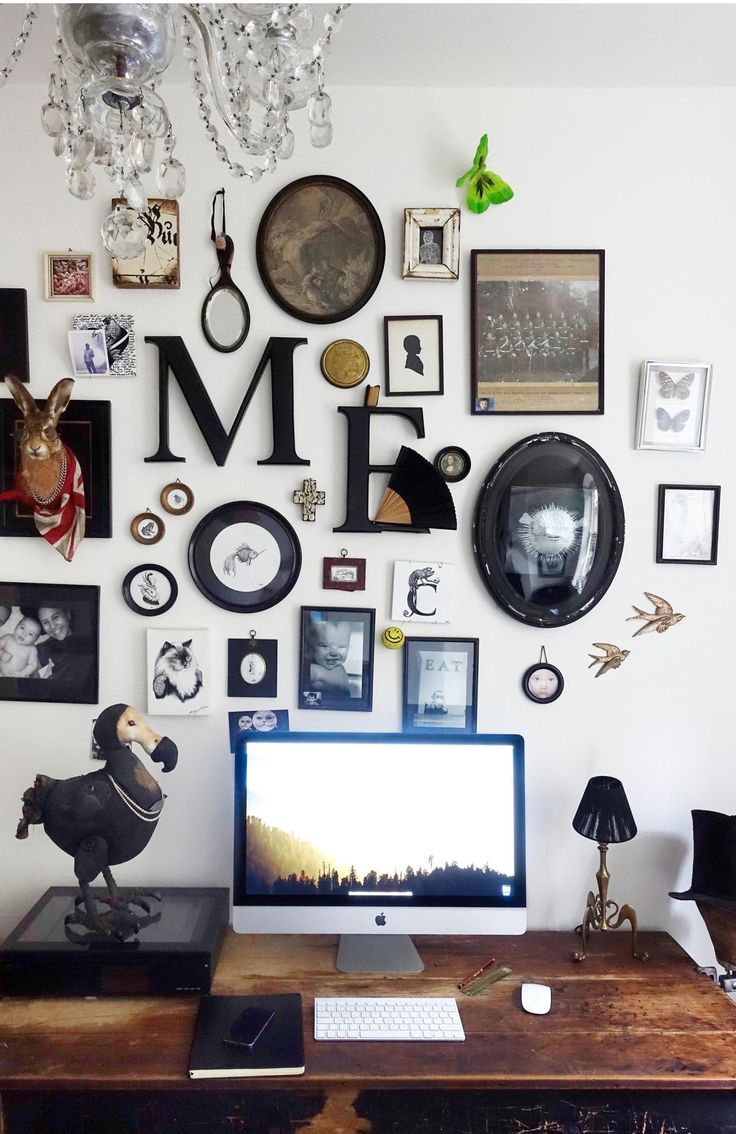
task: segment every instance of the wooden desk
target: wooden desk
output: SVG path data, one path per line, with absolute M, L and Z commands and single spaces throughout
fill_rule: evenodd
M 90 1000 L 3 1000 L 0 1004 L 0 1087 L 3 1110 L 0 1134 L 128 1134 L 185 1134 L 286 1132 L 390 1134 L 482 1134 L 545 1130 L 565 1134 L 709 1134 L 736 1126 L 736 1007 L 666 933 L 642 933 L 641 944 L 652 958 L 646 964 L 630 958 L 628 934 L 594 934 L 587 961 L 573 963 L 574 934 L 530 932 L 519 938 L 416 938 L 426 971 L 418 976 L 367 977 L 338 974 L 334 967 L 336 939 L 321 937 L 240 937 L 228 932 L 212 986 L 215 994 L 298 991 L 303 995 L 307 1072 L 302 1078 L 193 1081 L 187 1075 L 188 1055 L 197 1009 L 197 998 L 121 998 Z M 312 1036 L 313 995 L 458 995 L 467 1041 L 459 1044 L 314 1042 Z M 457 993 L 457 982 L 493 955 L 512 968 L 512 975 L 471 999 Z M 519 987 L 527 979 L 550 984 L 553 1010 L 545 1017 L 530 1017 L 520 1008 Z

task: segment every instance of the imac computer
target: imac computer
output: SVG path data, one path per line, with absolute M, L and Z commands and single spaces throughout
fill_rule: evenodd
M 349 972 L 419 972 L 423 967 L 409 934 L 522 934 L 526 928 L 524 749 L 520 735 L 444 734 L 292 733 L 249 736 L 235 752 L 233 926 L 236 932 L 341 934 L 337 968 Z

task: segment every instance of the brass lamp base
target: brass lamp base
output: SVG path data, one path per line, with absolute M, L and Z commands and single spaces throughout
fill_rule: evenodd
M 605 931 L 617 929 L 625 922 L 630 922 L 632 937 L 632 954 L 637 960 L 645 961 L 649 960 L 648 953 L 637 950 L 637 917 L 634 908 L 626 903 L 622 907 L 607 897 L 610 876 L 606 866 L 606 857 L 608 844 L 602 843 L 597 845 L 600 853 L 600 864 L 596 876 L 598 884 L 598 895 L 589 892 L 582 922 L 575 931 L 582 939 L 582 948 L 572 954 L 575 961 L 584 961 L 586 954 L 589 929 Z

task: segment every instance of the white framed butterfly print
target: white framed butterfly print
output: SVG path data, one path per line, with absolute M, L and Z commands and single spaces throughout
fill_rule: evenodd
M 674 450 L 693 452 L 703 452 L 705 447 L 713 367 L 711 363 L 664 362 L 648 360 L 642 364 L 640 381 L 635 444 L 635 449 Z

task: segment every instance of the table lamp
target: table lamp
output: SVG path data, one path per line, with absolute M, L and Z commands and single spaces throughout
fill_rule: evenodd
M 627 921 L 631 924 L 633 956 L 640 960 L 648 960 L 648 954 L 637 951 L 637 920 L 635 910 L 628 903 L 620 907 L 608 897 L 609 873 L 605 864 L 609 844 L 628 841 L 636 835 L 637 829 L 621 780 L 608 776 L 596 776 L 589 780 L 572 822 L 576 832 L 597 842 L 600 855 L 600 864 L 596 873 L 598 893 L 589 892 L 582 922 L 576 929 L 582 940 L 581 950 L 574 952 L 574 960 L 585 960 L 588 934 L 590 929 L 605 931 L 616 929 Z

